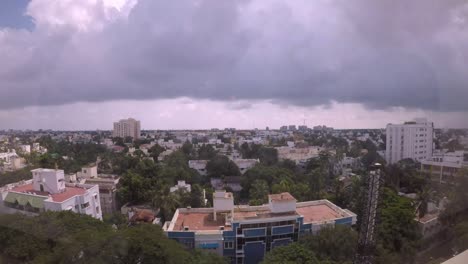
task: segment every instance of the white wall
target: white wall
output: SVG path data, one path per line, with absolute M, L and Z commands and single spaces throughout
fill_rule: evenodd
M 270 209 L 273 213 L 278 213 L 295 211 L 296 209 L 296 201 L 294 200 L 290 201 L 269 201 Z
M 404 124 L 396 125 L 388 124 L 386 130 L 386 161 L 390 164 L 395 163 L 403 159 L 410 158 L 419 161 L 425 160 L 432 157 L 433 149 L 433 124 L 429 122 L 422 122 L 424 123 L 410 124 Z
M 65 183 L 64 172 L 63 170 L 43 169 L 36 169 L 31 171 L 33 175 L 33 188 L 37 191 L 41 191 L 41 185 L 43 186 L 43 190 L 50 193 L 59 193 L 65 189 Z

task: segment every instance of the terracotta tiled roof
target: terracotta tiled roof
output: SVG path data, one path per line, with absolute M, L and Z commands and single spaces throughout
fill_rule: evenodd
M 42 196 L 50 196 L 54 202 L 62 202 L 71 198 L 78 195 L 82 195 L 86 192 L 86 188 L 72 187 L 66 187 L 64 192 L 59 193 L 55 194 L 51 194 L 47 192 L 42 192 L 34 190 L 33 185 L 34 184 L 25 184 L 27 185 L 18 186 L 12 189 L 11 191 L 15 192 L 24 193 L 30 193 Z

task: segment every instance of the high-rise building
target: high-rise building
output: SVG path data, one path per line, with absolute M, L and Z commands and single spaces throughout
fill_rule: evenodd
M 388 164 L 395 163 L 403 159 L 409 158 L 420 162 L 429 158 L 432 157 L 433 149 L 433 123 L 429 122 L 425 119 L 416 119 L 413 121 L 402 124 L 388 124 L 386 128 L 386 160 Z
M 114 122 L 113 127 L 113 131 L 112 136 L 115 137 L 119 137 L 123 138 L 127 137 L 131 137 L 134 139 L 138 139 L 140 136 L 140 121 L 136 120 L 132 118 L 127 118 L 129 119 L 123 119 L 117 122 Z

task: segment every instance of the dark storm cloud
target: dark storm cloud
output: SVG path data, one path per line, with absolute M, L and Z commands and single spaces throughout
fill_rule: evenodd
M 230 101 L 234 100 L 267 99 L 277 102 L 308 106 L 328 104 L 332 101 L 361 103 L 368 107 L 381 109 L 396 106 L 444 111 L 468 111 L 468 6 L 465 1 L 446 0 L 380 1 L 363 0 L 353 1 L 338 0 L 330 2 L 310 1 L 299 2 L 259 1 L 162 1 L 140 0 L 127 19 L 115 20 L 101 31 L 82 32 L 71 26 L 64 26 L 50 30 L 39 28 L 32 32 L 9 32 L 0 37 L 0 107 L 5 109 L 34 105 L 52 105 L 80 101 L 103 101 L 117 99 L 144 99 L 187 97 Z M 231 104 L 232 108 L 249 108 L 249 103 Z

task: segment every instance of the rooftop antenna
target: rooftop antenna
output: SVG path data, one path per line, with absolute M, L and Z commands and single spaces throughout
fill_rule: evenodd
M 372 264 L 374 259 L 375 247 L 375 241 L 376 231 L 375 233 L 376 224 L 377 210 L 379 198 L 381 182 L 381 170 L 382 164 L 376 163 L 371 166 L 370 174 L 367 180 L 367 187 L 365 191 L 365 203 L 363 211 L 359 235 L 358 238 L 358 246 L 353 264 Z

